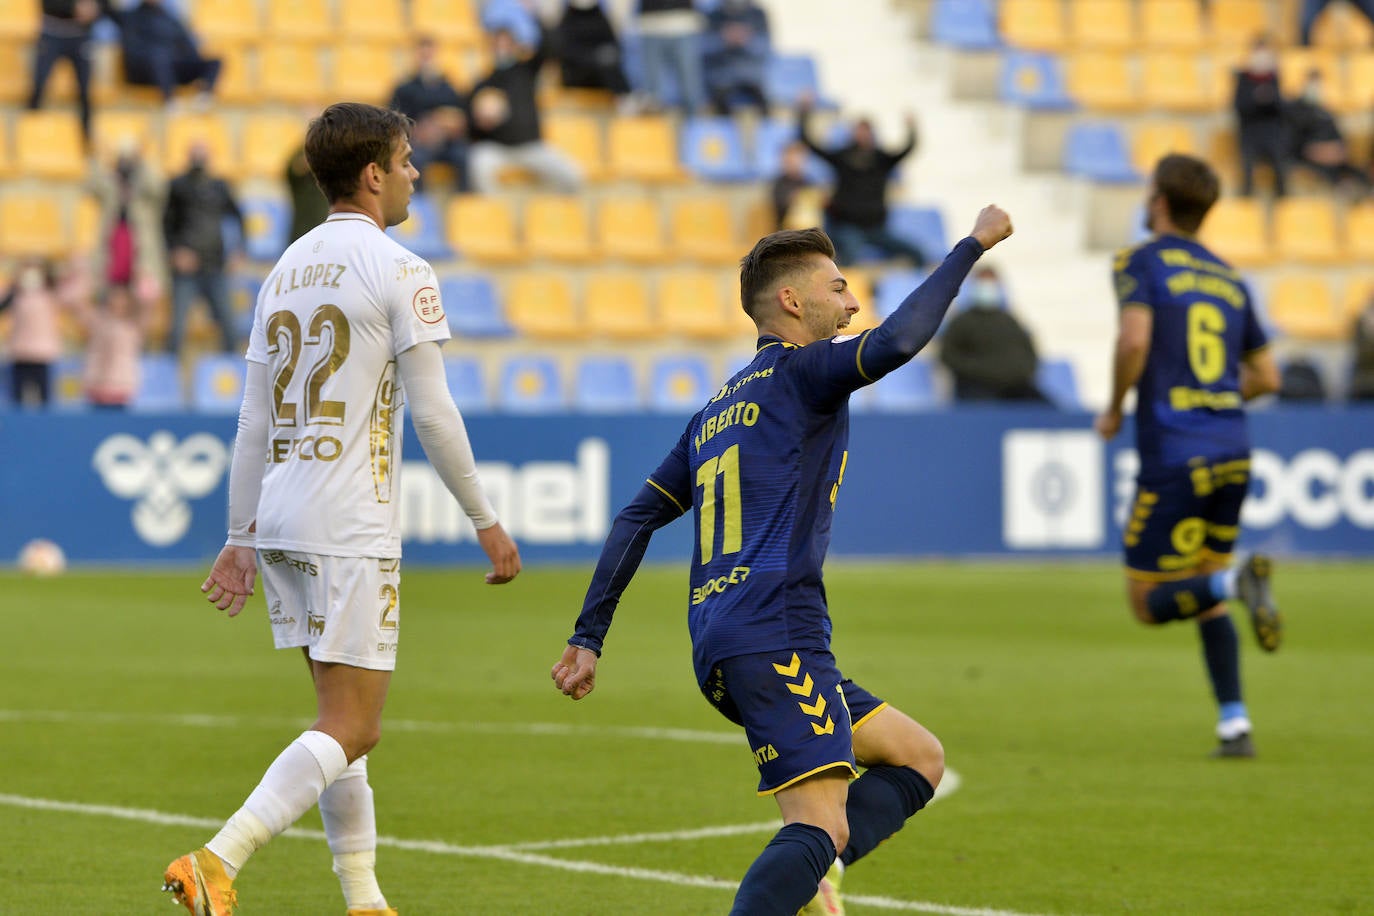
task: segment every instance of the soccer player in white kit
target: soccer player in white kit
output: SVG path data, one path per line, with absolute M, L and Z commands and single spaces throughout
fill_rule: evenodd
M 317 697 L 318 720 L 276 758 L 246 801 L 207 845 L 172 862 L 164 874 L 164 888 L 197 916 L 227 916 L 237 905 L 232 882 L 249 856 L 318 803 L 350 916 L 393 913 L 378 885 L 375 873 L 376 826 L 365 755 L 378 742 L 382 709 L 394 664 L 399 630 L 399 483 L 403 405 L 409 400 L 414 426 L 429 459 L 477 529 L 478 542 L 493 565 L 487 583 L 508 583 L 521 570 L 518 549 L 499 524 L 482 490 L 463 422 L 447 389 L 440 346 L 450 336 L 433 269 L 382 231 L 405 220 L 417 172 L 410 164 L 409 120 L 397 112 L 359 103 L 339 103 L 310 123 L 305 145 L 307 161 L 331 207 L 326 221 L 290 245 L 259 294 L 247 356 L 247 374 L 230 479 L 229 536 L 202 588 L 208 600 L 234 617 L 253 593 L 258 560 L 263 563 L 263 583 L 275 645 L 304 648 Z

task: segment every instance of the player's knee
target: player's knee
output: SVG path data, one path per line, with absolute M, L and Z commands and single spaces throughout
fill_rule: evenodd
M 1149 607 L 1148 598 L 1150 593 L 1153 589 L 1152 584 L 1132 582 L 1128 590 L 1128 604 L 1131 612 L 1137 621 L 1145 625 L 1154 626 L 1160 623 L 1151 612 Z
M 945 771 L 945 754 L 942 743 L 931 733 L 927 731 L 914 749 L 913 762 L 906 765 L 923 775 L 933 788 L 938 788 Z

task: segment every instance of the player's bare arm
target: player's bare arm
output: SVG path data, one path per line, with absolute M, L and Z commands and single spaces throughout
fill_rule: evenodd
M 499 523 L 477 531 L 478 542 L 492 564 L 492 570 L 486 574 L 485 580 L 487 584 L 497 585 L 507 583 L 513 580 L 522 568 L 517 546 Z
M 595 688 L 595 678 L 598 656 L 589 649 L 569 645 L 564 651 L 560 661 L 552 667 L 551 676 L 555 685 L 560 691 L 574 700 L 580 700 L 589 694 Z

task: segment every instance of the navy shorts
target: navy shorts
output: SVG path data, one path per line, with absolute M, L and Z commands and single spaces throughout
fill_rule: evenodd
M 1147 581 L 1166 581 L 1191 576 L 1202 561 L 1224 561 L 1232 551 L 1238 536 L 1241 509 L 1248 487 L 1250 463 L 1248 455 L 1220 460 L 1194 459 L 1187 466 L 1166 471 L 1144 472 L 1138 477 L 1136 494 L 1123 536 L 1127 577 Z
M 771 795 L 811 775 L 832 768 L 845 768 L 851 777 L 857 775 L 852 740 L 853 732 L 888 704 L 841 675 L 831 652 L 820 650 L 781 650 L 728 658 L 714 665 L 701 692 L 724 717 L 744 728 L 760 774 L 759 795 Z

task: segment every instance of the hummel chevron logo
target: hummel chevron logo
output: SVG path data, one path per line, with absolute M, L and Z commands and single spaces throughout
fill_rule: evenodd
M 799 702 L 800 709 L 806 714 L 819 719 L 825 712 L 827 704 L 823 696 L 818 696 L 814 705 L 809 705 Z
M 809 672 L 805 677 L 803 683 L 799 685 L 790 683 L 787 684 L 788 690 L 794 694 L 809 697 L 813 691 L 814 684 Z
M 834 728 L 833 718 L 827 716 L 823 727 L 815 723 L 811 723 L 813 730 L 817 736 L 833 734 Z
M 774 663 L 773 667 L 778 674 L 785 677 L 794 677 L 799 673 L 801 663 L 798 655 L 794 651 L 789 665 L 785 666 Z

